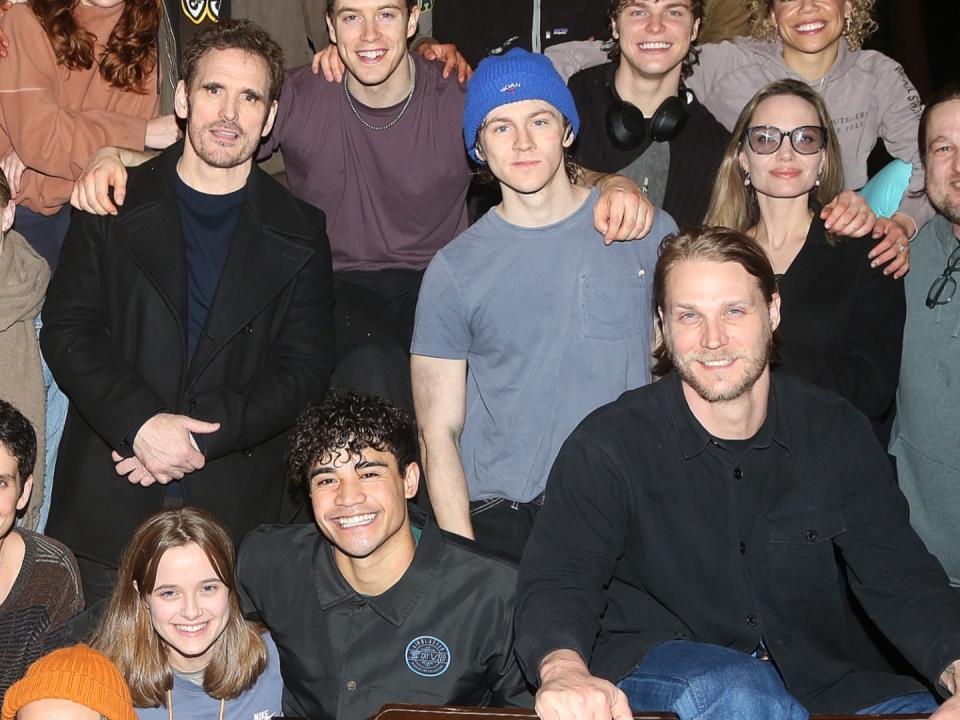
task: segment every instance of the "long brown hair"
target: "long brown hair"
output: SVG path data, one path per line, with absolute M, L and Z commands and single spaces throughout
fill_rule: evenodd
M 203 551 L 229 592 L 229 616 L 225 629 L 215 642 L 211 660 L 204 675 L 204 691 L 216 699 L 231 699 L 250 688 L 267 666 L 266 648 L 259 634 L 260 628 L 244 620 L 239 609 L 234 572 L 235 550 L 227 532 L 210 514 L 192 507 L 166 509 L 146 520 L 135 532 L 124 553 L 115 588 L 91 644 L 110 658 L 127 680 L 136 707 L 156 707 L 165 703 L 165 693 L 172 688 L 173 680 L 166 649 L 152 624 L 147 598 L 154 589 L 158 567 L 163 554 L 169 549 L 195 542 Z
M 94 58 L 95 36 L 80 26 L 73 13 L 80 0 L 28 0 L 28 4 L 46 32 L 59 64 L 70 70 L 90 69 L 95 62 L 99 62 L 101 75 L 108 84 L 121 90 L 142 93 L 147 92 L 146 81 L 157 65 L 156 42 L 160 18 L 159 0 L 125 0 L 122 14 L 106 42 L 104 51 L 100 58 Z
M 705 221 L 707 225 L 721 226 L 744 232 L 756 226 L 761 218 L 755 190 L 751 185 L 745 185 L 746 174 L 740 165 L 738 157 L 744 146 L 746 131 L 759 104 L 768 98 L 784 95 L 794 95 L 810 103 L 816 110 L 820 124 L 827 130 L 826 155 L 819 186 L 808 192 L 808 205 L 815 215 L 842 191 L 844 183 L 840 148 L 831 119 L 821 96 L 804 83 L 789 78 L 771 83 L 760 89 L 742 110 L 724 154 L 714 185 L 711 199 Z M 785 137 L 783 142 L 791 142 Z

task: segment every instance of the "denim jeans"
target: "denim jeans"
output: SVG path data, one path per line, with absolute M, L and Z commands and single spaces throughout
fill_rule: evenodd
M 929 692 L 917 692 L 890 698 L 870 707 L 859 710 L 856 714 L 884 714 L 913 713 L 931 713 L 937 710 L 939 703 Z
M 41 353 L 41 363 L 44 383 L 46 392 L 45 433 L 45 466 L 43 492 L 43 498 L 37 532 L 42 533 L 45 528 L 51 505 L 53 483 L 59 445 L 62 437 L 68 408 L 68 400 L 57 384 L 46 362 Z M 38 314 L 35 323 L 38 334 L 42 324 L 42 317 Z
M 807 720 L 808 714 L 805 708 L 789 694 L 773 664 L 732 649 L 691 641 L 670 641 L 657 646 L 630 675 L 617 684 L 625 692 L 633 711 L 675 712 L 682 720 L 770 720 Z
M 681 720 L 725 720 L 732 717 L 741 720 L 806 720 L 808 713 L 800 703 L 788 693 L 773 664 L 735 650 L 708 644 L 689 641 L 670 641 L 657 646 L 630 675 L 617 684 L 625 692 L 633 711 L 675 712 Z M 870 707 L 859 710 L 856 714 L 926 713 L 936 711 L 938 704 L 934 697 L 927 692 L 917 692 L 888 699 Z

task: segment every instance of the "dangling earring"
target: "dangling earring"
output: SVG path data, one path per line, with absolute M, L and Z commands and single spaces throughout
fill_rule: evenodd
M 823 170 L 819 171 L 815 182 L 815 187 L 819 187 L 821 183 L 820 179 L 822 174 L 822 171 Z
M 748 187 L 751 185 L 750 174 L 751 173 L 747 172 L 743 182 L 744 186 Z

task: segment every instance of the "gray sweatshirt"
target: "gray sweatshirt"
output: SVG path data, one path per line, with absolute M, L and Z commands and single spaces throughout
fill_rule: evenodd
M 699 64 L 686 84 L 723 125 L 732 130 L 741 111 L 757 91 L 770 82 L 788 77 L 806 82 L 823 96 L 830 113 L 841 147 L 846 188 L 859 189 L 867 182 L 867 160 L 878 139 L 882 138 L 889 154 L 914 166 L 908 190 L 897 209 L 912 218 L 919 228 L 934 216 L 926 197 L 912 198 L 909 192 L 923 189 L 923 172 L 917 146 L 917 136 L 922 105 L 918 93 L 899 64 L 882 53 L 869 50 L 851 51 L 842 38 L 836 62 L 822 78 L 810 83 L 785 65 L 780 40 L 768 41 L 742 37 L 734 40 L 702 45 Z

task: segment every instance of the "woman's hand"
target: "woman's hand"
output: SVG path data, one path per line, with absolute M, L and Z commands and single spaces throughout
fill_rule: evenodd
M 0 168 L 7 180 L 11 191 L 12 197 L 15 198 L 19 195 L 21 187 L 21 176 L 26 168 L 16 151 L 12 148 L 0 159 Z

